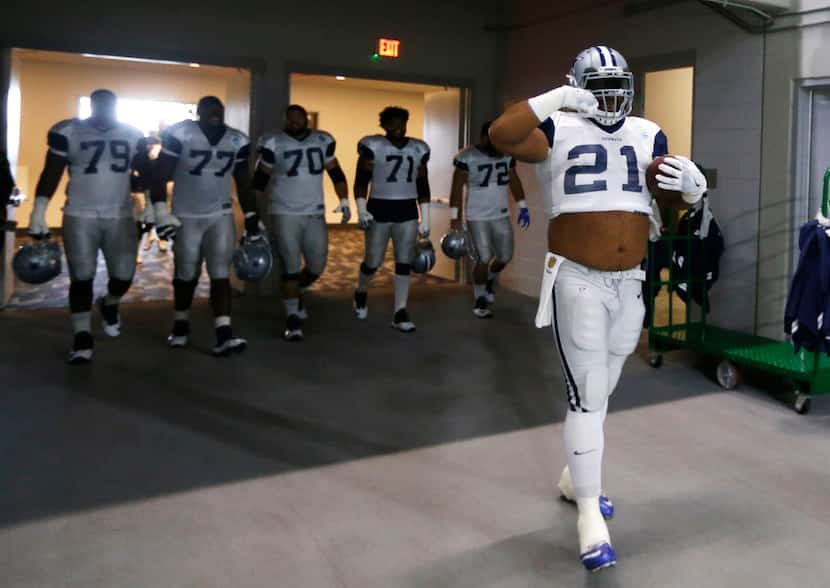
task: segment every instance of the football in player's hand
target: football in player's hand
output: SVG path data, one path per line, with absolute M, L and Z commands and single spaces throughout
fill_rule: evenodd
M 658 205 L 662 208 L 669 208 L 677 210 L 683 210 L 690 206 L 682 199 L 681 192 L 674 190 L 664 190 L 658 186 L 658 181 L 656 177 L 658 174 L 667 175 L 659 169 L 659 165 L 663 164 L 666 157 L 672 157 L 669 155 L 656 157 L 649 165 L 646 171 L 646 182 L 649 192 L 657 199 Z

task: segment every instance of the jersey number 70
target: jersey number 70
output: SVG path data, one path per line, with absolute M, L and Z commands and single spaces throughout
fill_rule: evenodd
M 574 165 L 565 172 L 564 185 L 564 191 L 565 195 L 607 191 L 607 180 L 597 179 L 589 183 L 577 184 L 577 175 L 598 175 L 603 173 L 607 170 L 608 162 L 608 153 L 605 147 L 599 144 L 579 145 L 568 152 L 568 160 L 576 159 L 585 154 L 593 154 L 595 158 L 593 164 Z M 619 155 L 626 158 L 628 177 L 628 182 L 621 187 L 623 191 L 641 193 L 644 187 L 640 183 L 639 167 L 636 152 L 634 147 L 627 145 L 620 147 Z

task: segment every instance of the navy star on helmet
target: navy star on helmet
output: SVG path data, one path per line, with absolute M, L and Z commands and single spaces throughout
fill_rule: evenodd
M 591 91 L 598 101 L 598 112 L 593 118 L 603 125 L 609 126 L 617 123 L 630 114 L 633 105 L 634 89 L 633 76 L 625 58 L 615 49 L 604 46 L 595 46 L 584 50 L 576 58 L 568 77 L 570 85 Z

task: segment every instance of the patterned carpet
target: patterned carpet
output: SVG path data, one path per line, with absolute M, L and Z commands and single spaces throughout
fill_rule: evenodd
M 360 230 L 336 228 L 330 231 L 328 264 L 326 271 L 319 281 L 312 286 L 311 291 L 325 292 L 349 290 L 354 288 L 360 263 L 364 250 L 363 234 Z M 123 302 L 135 302 L 157 300 L 172 300 L 173 295 L 172 284 L 173 259 L 171 251 L 161 252 L 155 243 L 150 250 L 145 250 L 143 241 L 139 251 L 139 264 L 133 285 L 125 297 Z M 18 282 L 9 308 L 45 308 L 66 306 L 69 282 L 65 257 L 63 273 L 57 278 L 45 284 L 34 286 Z M 394 261 L 390 246 L 383 266 L 374 277 L 372 287 L 391 287 L 394 274 Z M 103 256 L 99 254 L 98 269 L 94 283 L 94 289 L 96 297 L 106 292 L 107 274 Z M 443 279 L 433 276 L 413 275 L 413 284 L 430 284 L 447 283 Z M 208 275 L 203 271 L 195 297 L 204 298 L 209 294 Z

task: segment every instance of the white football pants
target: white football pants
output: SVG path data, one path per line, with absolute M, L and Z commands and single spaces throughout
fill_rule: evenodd
M 640 268 L 621 272 L 602 272 L 563 259 L 553 287 L 553 325 L 554 335 L 564 374 L 569 406 L 564 428 L 564 438 L 568 464 L 577 498 L 599 497 L 602 487 L 602 460 L 604 449 L 604 419 L 608 400 L 619 380 L 625 360 L 636 348 L 641 332 L 645 310 L 642 298 L 642 280 L 645 274 Z

